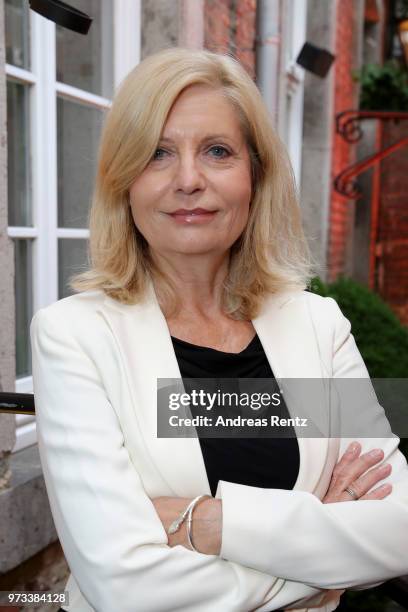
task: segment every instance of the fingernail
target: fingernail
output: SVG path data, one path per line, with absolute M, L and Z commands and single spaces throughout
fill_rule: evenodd
M 384 464 L 384 465 L 380 467 L 380 473 L 386 473 L 386 472 L 390 471 L 390 469 L 391 465 L 389 464 Z
M 387 483 L 388 484 L 385 484 L 380 487 L 379 488 L 383 491 L 387 490 L 391 490 L 392 489 L 392 485 L 391 485 Z
M 351 454 L 352 453 L 356 452 L 359 447 L 359 443 L 355 442 L 348 447 L 348 448 L 347 452 Z
M 378 457 L 382 455 L 383 451 L 380 449 L 375 449 L 369 452 L 369 456 L 374 457 Z

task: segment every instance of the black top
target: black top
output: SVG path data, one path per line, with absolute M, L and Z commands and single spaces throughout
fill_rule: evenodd
M 200 444 L 212 494 L 215 495 L 219 480 L 265 488 L 292 489 L 297 479 L 299 468 L 299 448 L 294 428 L 287 428 L 292 430 L 292 437 L 278 438 L 205 438 L 199 437 Z M 239 353 L 229 353 L 189 343 L 172 336 L 172 341 L 182 378 L 275 378 L 272 371 L 259 338 L 256 334 L 253 339 L 245 349 Z M 286 416 L 290 416 L 285 405 Z

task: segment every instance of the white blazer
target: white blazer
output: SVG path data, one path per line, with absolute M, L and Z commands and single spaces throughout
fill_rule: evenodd
M 168 327 L 151 283 L 144 301 L 136 305 L 123 305 L 99 291 L 87 291 L 58 301 L 34 314 L 31 326 L 34 389 L 40 457 L 55 526 L 71 572 L 67 585 L 71 605 L 62 607 L 73 612 L 210 612 L 241 612 L 292 609 L 331 611 L 336 608 L 344 588 L 373 585 L 408 572 L 408 467 L 395 436 L 361 438 L 362 452 L 380 446 L 394 469 L 386 480 L 394 484 L 392 493 L 385 499 L 322 504 L 335 465 L 351 439 L 299 437 L 300 469 L 294 490 L 266 489 L 219 481 L 216 497 L 223 500 L 222 548 L 219 556 L 196 553 L 181 546 L 169 547 L 166 533 L 150 499 L 155 497 L 211 494 L 198 438 L 156 438 L 156 404 L 157 378 L 181 378 Z M 269 296 L 259 316 L 252 321 L 276 378 L 369 377 L 350 330 L 350 325 L 334 300 L 303 291 L 288 291 Z M 375 397 L 368 411 L 370 431 L 375 431 L 378 423 L 389 432 L 388 422 Z

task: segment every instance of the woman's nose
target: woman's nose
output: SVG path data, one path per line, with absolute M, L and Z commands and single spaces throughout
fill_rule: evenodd
M 175 177 L 176 189 L 189 193 L 198 189 L 203 189 L 205 185 L 205 178 L 204 173 L 199 161 L 194 154 L 180 154 L 176 166 L 176 175 Z

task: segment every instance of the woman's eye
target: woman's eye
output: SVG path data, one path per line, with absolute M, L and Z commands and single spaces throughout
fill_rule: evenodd
M 215 145 L 210 148 L 210 151 L 221 151 L 222 155 L 216 154 L 215 157 L 221 159 L 230 155 L 230 152 L 224 147 L 219 145 Z
M 213 145 L 208 151 L 215 152 L 213 155 L 216 159 L 223 159 L 229 156 L 230 152 L 224 147 L 220 145 Z M 153 154 L 152 161 L 159 161 L 163 159 L 169 153 L 162 148 L 157 148 Z
M 164 149 L 160 148 L 157 149 L 156 149 L 153 155 L 152 159 L 153 161 L 162 159 L 164 157 L 156 155 L 159 153 L 166 153 L 166 152 Z

